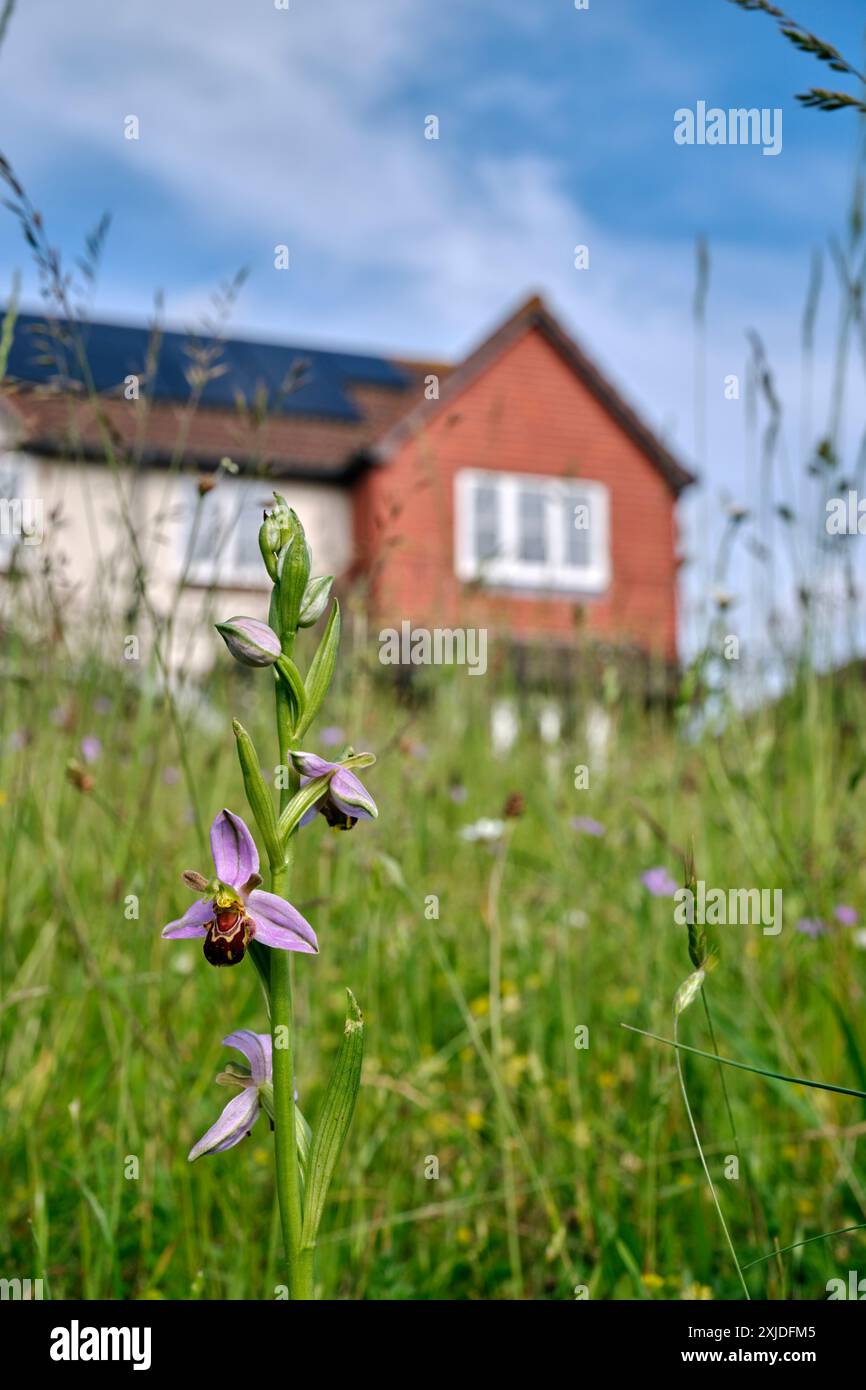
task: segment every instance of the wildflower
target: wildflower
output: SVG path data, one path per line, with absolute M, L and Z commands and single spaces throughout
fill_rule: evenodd
M 796 930 L 814 939 L 827 933 L 827 927 L 823 920 L 818 918 L 800 918 L 796 924 Z
M 456 804 L 463 804 L 467 800 L 468 794 L 467 788 L 463 785 L 459 783 L 453 783 L 450 788 L 450 796 L 452 801 Z
M 498 756 L 508 753 L 516 742 L 519 732 L 519 726 L 516 712 L 513 702 L 506 700 L 499 700 L 494 704 L 491 714 L 490 731 L 491 741 L 494 753 Z
M 340 746 L 346 742 L 345 731 L 339 726 L 327 726 L 320 731 L 320 740 L 323 746 L 333 747 Z
M 473 824 L 463 827 L 460 832 L 460 838 L 469 842 L 477 842 L 492 843 L 501 839 L 505 828 L 504 821 L 487 818 L 481 818 Z
M 278 895 L 260 889 L 259 858 L 255 843 L 244 821 L 229 811 L 224 809 L 214 821 L 209 835 L 216 877 L 210 882 L 194 871 L 185 872 L 183 878 L 188 887 L 208 894 L 207 898 L 194 903 L 181 918 L 168 924 L 161 935 L 169 939 L 204 937 L 204 956 L 214 966 L 234 965 L 240 962 L 251 939 L 271 948 L 318 953 L 316 934 L 297 909 Z
M 678 891 L 678 885 L 664 867 L 654 867 L 641 874 L 641 881 L 654 897 L 671 897 Z
M 267 623 L 246 617 L 236 617 L 215 625 L 232 656 L 243 665 L 254 667 L 265 667 L 273 665 L 281 654 L 280 638 Z
M 574 816 L 570 822 L 572 829 L 580 833 L 596 837 L 601 837 L 606 833 L 606 829 L 604 825 L 590 817 L 580 816 Z
M 268 1103 L 272 1092 L 272 1040 L 270 1034 L 257 1034 L 247 1030 L 239 1030 L 222 1039 L 223 1045 L 235 1047 L 247 1058 L 249 1068 L 233 1064 L 216 1078 L 220 1083 L 241 1086 L 240 1093 L 227 1104 L 218 1120 L 193 1147 L 188 1156 L 191 1163 L 204 1154 L 222 1152 L 236 1145 L 249 1134 L 259 1114 L 263 1099 Z
M 351 769 L 341 763 L 331 763 L 314 754 L 299 751 L 290 754 L 295 767 L 302 775 L 302 786 L 314 778 L 329 776 L 329 782 L 316 805 L 307 812 L 300 822 L 301 826 L 310 822 L 318 811 L 332 828 L 340 830 L 350 830 L 359 819 L 372 819 L 378 817 L 378 810 L 371 796 Z
M 856 909 L 847 905 L 838 905 L 834 910 L 834 916 L 839 923 L 844 926 L 855 926 L 858 921 L 858 915 Z
M 85 762 L 92 763 L 98 760 L 101 755 L 102 749 L 102 744 L 99 738 L 93 735 L 88 735 L 83 738 L 81 745 L 81 754 Z

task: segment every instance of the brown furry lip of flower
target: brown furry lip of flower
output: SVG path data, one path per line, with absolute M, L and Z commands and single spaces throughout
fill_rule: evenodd
M 525 799 L 522 793 L 516 791 L 510 793 L 507 797 L 503 809 L 502 815 L 508 819 L 515 819 L 520 817 L 525 813 L 526 807 Z

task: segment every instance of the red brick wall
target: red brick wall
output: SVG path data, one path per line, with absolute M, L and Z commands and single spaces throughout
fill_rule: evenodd
M 522 636 L 550 633 L 561 639 L 581 629 L 598 637 L 632 640 L 671 659 L 676 657 L 676 536 L 673 498 L 660 473 L 539 332 L 533 329 L 509 347 L 458 398 L 444 404 L 419 437 L 405 443 L 389 462 L 360 477 L 355 490 L 356 543 L 360 566 L 369 576 L 373 611 L 384 626 L 397 626 L 405 618 L 422 627 L 480 625 Z M 454 574 L 454 477 L 463 467 L 589 478 L 606 484 L 610 493 L 611 583 L 606 594 L 582 598 L 521 596 L 513 592 L 487 591 L 461 583 Z

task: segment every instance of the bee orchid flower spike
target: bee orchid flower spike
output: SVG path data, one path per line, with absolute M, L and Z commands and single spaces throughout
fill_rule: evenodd
M 217 626 L 232 656 L 246 666 L 262 669 L 275 694 L 277 763 L 283 772 L 278 799 L 262 775 L 262 761 L 247 730 L 236 719 L 232 723 L 244 789 L 259 842 L 267 855 L 268 885 L 263 887 L 256 837 L 241 817 L 228 809 L 218 812 L 210 831 L 213 877 L 187 870 L 182 880 L 199 898 L 161 933 L 168 939 L 201 938 L 206 960 L 217 966 L 237 965 L 249 956 L 263 984 L 271 1023 L 270 1034 L 241 1029 L 223 1040 L 243 1052 L 250 1066 L 229 1065 L 217 1080 L 241 1089 L 189 1154 L 190 1160 L 232 1149 L 249 1133 L 263 1107 L 271 1120 L 274 1133 L 275 1176 L 290 1297 L 303 1300 L 313 1298 L 313 1254 L 333 1172 L 349 1129 L 360 1084 L 364 1029 L 362 1013 L 352 992 L 334 1066 L 312 1129 L 296 1105 L 291 952 L 312 958 L 319 951 L 315 930 L 288 898 L 299 828 L 320 812 L 334 828 L 345 829 L 378 816 L 376 804 L 355 773 L 375 761 L 371 754 L 348 754 L 336 764 L 300 750 L 321 711 L 336 668 L 341 630 L 339 604 L 331 598 L 332 576 L 311 578 L 312 555 L 299 517 L 278 494 L 265 512 L 258 543 L 272 588 L 267 621 L 237 616 Z M 313 629 L 324 618 L 321 637 L 304 674 L 294 651 L 298 630 Z

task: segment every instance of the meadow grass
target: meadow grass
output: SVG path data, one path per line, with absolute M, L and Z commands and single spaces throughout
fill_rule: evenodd
M 368 1037 L 362 1091 L 317 1251 L 317 1285 L 326 1298 L 570 1298 L 584 1284 L 594 1299 L 742 1296 L 689 1131 L 671 1050 L 625 1032 L 622 1021 L 671 1037 L 672 997 L 692 967 L 669 899 L 652 898 L 639 876 L 656 863 L 682 878 L 675 848 L 693 844 L 698 875 L 710 884 L 782 888 L 785 928 L 777 938 L 743 925 L 719 929 L 721 960 L 705 981 L 720 1052 L 756 1066 L 866 1089 L 862 1014 L 864 957 L 853 929 L 832 922 L 835 903 L 863 904 L 862 689 L 856 678 L 803 676 L 784 700 L 747 716 L 730 711 L 724 732 L 689 740 L 669 717 L 610 694 L 612 729 L 606 771 L 594 767 L 590 790 L 573 790 L 573 767 L 584 760 L 580 692 L 557 745 L 539 739 L 537 697 L 516 691 L 522 735 L 508 755 L 495 756 L 489 740 L 490 682 L 447 672 L 407 703 L 371 664 L 344 671 L 323 716 L 380 757 L 367 779 L 381 809 L 378 823 L 339 838 L 321 822 L 304 830 L 292 897 L 317 928 L 322 955 L 295 962 L 300 1107 L 312 1118 L 340 1034 L 347 985 L 364 1008 Z M 226 1100 L 213 1078 L 229 1057 L 219 1040 L 230 1028 L 267 1026 L 254 969 L 208 970 L 196 942 L 162 942 L 158 931 L 189 902 L 179 872 L 207 864 L 176 739 L 181 726 L 205 823 L 223 806 L 243 808 L 230 711 L 267 747 L 269 679 L 248 679 L 225 662 L 177 722 L 163 696 L 94 662 L 65 679 L 60 664 L 8 641 L 5 654 L 0 799 L 3 1099 L 1 1268 L 8 1277 L 43 1277 L 53 1298 L 271 1298 L 282 1276 L 267 1121 L 239 1149 L 189 1165 L 185 1156 Z M 865 1219 L 862 1102 L 729 1070 L 725 1078 L 742 1160 L 739 1181 L 724 1180 L 725 1157 L 736 1152 L 717 1066 L 685 1055 L 689 1100 L 740 1262 Z M 752 1297 L 823 1297 L 827 1280 L 863 1260 L 864 1232 L 814 1242 L 747 1272 Z M 460 827 L 499 812 L 515 790 L 526 799 L 499 849 L 460 840 Z M 65 769 L 87 734 L 102 740 L 90 791 L 70 783 Z M 681 1041 L 714 1051 L 700 1007 L 681 1017 Z M 571 816 L 594 815 L 607 829 L 601 838 L 574 831 Z M 800 915 L 833 923 L 815 940 L 793 929 Z M 589 1048 L 574 1047 L 577 1026 L 589 1027 Z

